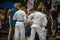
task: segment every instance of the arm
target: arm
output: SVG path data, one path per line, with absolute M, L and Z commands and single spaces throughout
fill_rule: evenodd
M 13 20 L 16 20 L 17 18 L 17 14 L 16 11 L 13 17 Z
M 32 21 L 32 17 L 33 18 L 35 14 L 34 13 L 28 16 L 28 21 Z
M 44 15 L 43 14 L 41 21 L 41 27 L 46 27 L 47 23 L 47 17 Z
M 28 20 L 27 19 L 27 16 L 25 12 L 23 10 L 24 16 L 24 21 Z
M 44 17 L 43 24 L 44 28 L 47 24 L 47 19 L 48 18 Z

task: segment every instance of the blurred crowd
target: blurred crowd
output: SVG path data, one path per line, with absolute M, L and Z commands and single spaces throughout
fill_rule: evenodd
M 46 29 L 48 29 L 48 33 L 47 31 L 48 36 L 56 36 L 58 28 L 58 22 L 60 22 L 60 21 L 59 17 L 60 19 L 60 11 L 57 10 L 57 5 L 53 5 L 53 8 L 51 9 L 50 10 L 49 6 L 45 6 L 43 2 L 40 2 L 40 3 L 37 8 L 33 7 L 33 8 L 29 10 L 26 8 L 24 7 L 26 6 L 22 6 L 22 8 L 20 9 L 24 10 L 27 15 L 27 16 L 34 12 L 35 11 L 39 10 L 45 14 L 47 15 L 48 25 L 47 23 Z M 10 9 L 4 8 L 2 9 L 0 9 L 0 32 L 3 32 L 1 31 L 5 32 L 9 32 L 9 26 L 10 28 L 9 22 L 9 18 L 10 12 L 9 14 Z M 26 34 L 29 34 L 30 32 L 30 25 L 28 24 L 24 25 L 26 26 Z M 48 8 L 48 9 L 47 10 L 47 8 Z M 59 23 L 59 25 L 60 25 L 60 24 Z M 29 26 L 29 27 L 28 28 L 28 26 Z M 59 20 L 58 20 L 58 19 L 59 19 Z
M 9 28 L 9 19 L 8 15 L 9 17 L 8 10 L 9 9 L 3 8 L 5 9 L 0 9 L 0 32 L 4 31 L 3 32 L 5 31 L 6 32 L 10 31 L 8 30 Z

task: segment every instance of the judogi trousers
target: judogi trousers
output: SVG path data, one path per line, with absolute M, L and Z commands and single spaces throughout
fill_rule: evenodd
M 35 36 L 36 31 L 37 32 L 39 36 L 39 39 L 42 40 L 46 40 L 46 36 L 47 32 L 46 30 L 42 30 L 41 26 L 40 28 L 32 27 L 31 31 L 31 35 L 30 40 L 34 40 Z
M 22 40 L 25 40 L 25 30 L 24 23 L 22 22 L 16 22 L 15 28 L 15 32 L 14 39 L 16 40 L 20 40 L 18 39 Z

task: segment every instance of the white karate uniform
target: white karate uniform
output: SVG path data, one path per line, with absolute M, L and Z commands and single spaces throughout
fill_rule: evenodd
M 24 11 L 20 10 L 19 10 L 16 12 L 15 13 L 13 17 L 13 20 L 17 20 L 15 26 L 15 33 L 14 38 L 15 40 L 19 40 L 19 36 L 20 36 L 20 40 L 25 40 L 25 31 L 24 22 L 22 21 L 26 20 L 26 15 Z
M 47 30 L 45 28 L 46 24 L 47 26 L 47 22 L 46 15 L 41 13 L 42 12 L 34 12 L 36 13 L 32 13 L 32 14 L 28 16 L 28 21 L 32 21 L 33 22 L 31 26 L 31 35 L 30 40 L 34 40 L 35 36 L 36 31 L 37 32 L 39 36 L 39 39 L 42 40 L 46 40 L 46 36 Z M 44 26 L 44 27 L 41 27 L 41 25 Z

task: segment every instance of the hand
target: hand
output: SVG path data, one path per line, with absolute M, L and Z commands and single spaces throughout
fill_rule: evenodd
M 41 28 L 46 27 L 42 25 L 44 24 L 40 24 L 40 27 L 43 27 Z
M 27 22 L 24 22 L 24 24 L 27 24 Z
M 44 27 L 42 27 L 42 30 L 46 32 L 48 30 Z
M 31 25 L 32 25 L 33 22 L 28 23 Z

